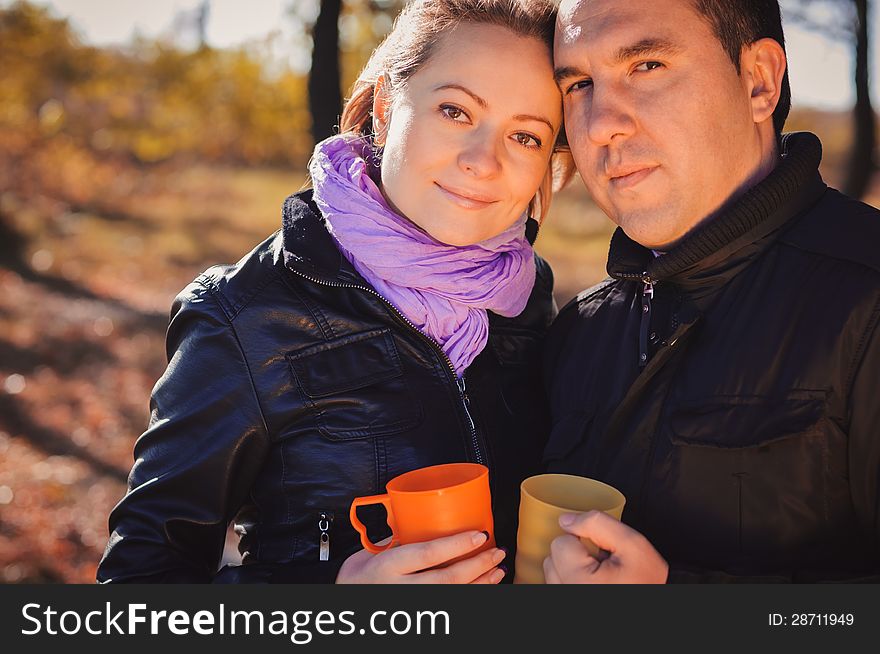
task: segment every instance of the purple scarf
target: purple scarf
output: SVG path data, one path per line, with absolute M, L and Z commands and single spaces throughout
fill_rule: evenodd
M 313 197 L 342 253 L 358 272 L 417 328 L 437 342 L 451 361 L 459 378 L 486 345 L 488 338 L 488 309 L 507 318 L 519 315 L 525 307 L 534 284 L 536 272 L 533 251 L 525 237 L 524 216 L 504 232 L 483 242 L 466 246 L 452 246 L 440 243 L 414 224 L 391 210 L 368 173 L 361 140 L 348 134 L 329 138 L 316 146 L 309 168 L 314 187 Z

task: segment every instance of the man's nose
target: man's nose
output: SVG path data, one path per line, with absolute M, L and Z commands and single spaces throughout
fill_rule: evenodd
M 468 139 L 463 145 L 458 157 L 458 164 L 461 170 L 470 176 L 480 178 L 494 176 L 501 172 L 502 166 L 497 143 L 499 136 L 482 131 L 474 133 L 472 138 Z
M 633 133 L 636 125 L 634 111 L 625 97 L 619 92 L 613 89 L 609 89 L 602 91 L 594 90 L 593 96 L 587 117 L 587 134 L 590 141 L 599 146 L 607 146 L 616 138 L 629 136 Z

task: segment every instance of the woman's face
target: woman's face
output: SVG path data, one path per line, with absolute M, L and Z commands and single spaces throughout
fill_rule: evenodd
M 384 84 L 378 84 L 374 109 L 374 127 L 384 145 L 381 170 L 382 191 L 393 208 L 439 241 L 451 245 L 466 245 L 480 242 L 503 232 L 525 212 L 547 172 L 553 147 L 562 120 L 561 95 L 555 83 L 549 48 L 537 39 L 522 37 L 504 27 L 464 22 L 449 31 L 441 39 L 429 60 L 390 97 Z

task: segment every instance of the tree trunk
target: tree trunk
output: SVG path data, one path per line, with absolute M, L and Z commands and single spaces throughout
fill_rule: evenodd
M 336 131 L 342 106 L 339 54 L 339 30 L 338 25 L 341 8 L 341 0 L 321 0 L 319 14 L 313 32 L 313 44 L 312 61 L 308 81 L 309 107 L 312 118 L 312 136 L 316 143 L 330 136 Z
M 854 127 L 854 137 L 844 190 L 846 194 L 856 198 L 863 197 L 869 186 L 872 175 L 875 170 L 874 152 L 876 137 L 875 117 L 869 93 L 868 24 L 868 0 L 853 0 L 856 6 L 857 18 L 855 75 L 856 95 L 856 102 L 853 113 Z

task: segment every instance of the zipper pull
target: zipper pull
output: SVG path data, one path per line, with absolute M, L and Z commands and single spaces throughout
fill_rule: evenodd
M 330 540 L 329 533 L 332 516 L 322 512 L 319 520 L 318 527 L 320 531 L 319 550 L 319 561 L 329 561 L 330 553 Z
M 458 387 L 467 419 L 470 427 L 472 443 L 474 451 L 474 456 L 477 463 L 485 464 L 480 448 L 476 425 L 470 410 L 470 403 L 466 386 L 465 376 L 463 374 L 461 378 L 457 378 L 456 382 Z
M 461 376 L 463 377 L 457 378 L 457 384 L 461 395 L 466 404 L 468 404 L 469 400 L 467 395 L 466 386 L 464 375 Z
M 462 377 L 457 379 L 457 383 L 469 423 L 474 436 L 474 441 L 476 444 L 476 435 L 475 437 L 476 426 L 470 411 L 470 403 L 466 387 L 465 378 L 463 374 Z M 477 456 L 479 457 L 479 452 L 477 452 Z
M 639 351 L 639 368 L 644 369 L 647 364 L 648 358 L 648 335 L 650 326 L 651 310 L 651 303 L 654 293 L 654 282 L 649 276 L 643 276 L 644 285 L 642 293 L 642 310 L 640 326 Z

